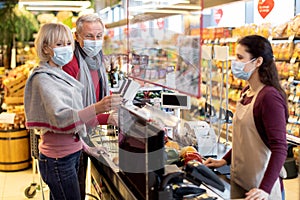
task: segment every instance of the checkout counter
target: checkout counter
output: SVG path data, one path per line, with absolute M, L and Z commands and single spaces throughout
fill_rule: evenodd
M 90 156 L 91 164 L 91 182 L 92 186 L 91 194 L 99 199 L 133 200 L 152 199 L 158 200 L 181 199 L 243 199 L 246 191 L 237 185 L 233 183 L 224 175 L 216 173 L 202 165 L 204 167 L 210 171 L 214 176 L 209 180 L 205 180 L 209 175 L 202 176 L 199 179 L 195 178 L 193 168 L 181 168 L 174 165 L 165 165 L 165 159 L 164 142 L 165 132 L 162 126 L 177 126 L 172 116 L 152 107 L 147 107 L 143 109 L 133 106 L 121 106 L 119 113 L 119 128 L 112 134 L 102 133 L 90 138 L 96 147 L 98 145 L 106 146 L 111 155 L 105 155 L 101 154 Z M 184 198 L 175 198 L 174 189 L 179 185 L 182 187 L 188 187 L 190 194 L 185 190 L 185 194 Z M 217 178 L 217 185 L 209 181 Z

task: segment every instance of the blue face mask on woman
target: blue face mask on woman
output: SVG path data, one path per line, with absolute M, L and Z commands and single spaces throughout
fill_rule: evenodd
M 256 68 L 254 68 L 248 72 L 245 72 L 244 69 L 246 65 L 247 64 L 252 62 L 256 60 L 256 58 L 253 59 L 249 61 L 244 63 L 245 62 L 235 61 L 231 61 L 231 70 L 234 76 L 237 78 L 248 81 Z
M 73 57 L 73 50 L 72 46 L 68 45 L 69 46 L 59 47 L 53 48 L 54 54 L 53 58 L 52 56 L 52 61 L 56 64 L 60 66 L 63 66 L 71 61 Z
M 82 48 L 87 55 L 87 56 L 92 57 L 93 57 L 99 53 L 102 48 L 103 42 L 102 40 L 83 40 L 84 44 L 83 43 L 83 48 Z

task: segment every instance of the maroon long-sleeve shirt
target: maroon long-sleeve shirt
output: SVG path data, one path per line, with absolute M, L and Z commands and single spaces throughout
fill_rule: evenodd
M 286 124 L 288 117 L 288 111 L 285 99 L 281 96 L 279 92 L 273 87 L 269 86 L 265 86 L 258 95 L 254 104 L 253 114 L 256 127 L 261 138 L 265 144 L 271 151 L 271 156 L 265 173 L 259 188 L 269 193 L 270 193 L 273 186 L 279 175 L 279 173 L 286 159 L 287 153 L 286 130 Z M 246 94 L 243 98 L 242 103 L 245 105 L 250 103 L 253 97 L 247 97 Z M 230 164 L 231 162 L 231 149 L 223 158 Z M 281 188 L 283 189 L 283 183 L 281 178 L 280 180 L 281 184 Z M 244 92 L 248 87 L 243 90 Z

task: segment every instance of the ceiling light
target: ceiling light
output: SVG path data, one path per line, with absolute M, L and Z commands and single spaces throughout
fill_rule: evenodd
M 65 10 L 66 11 L 70 11 L 79 12 L 86 9 L 91 6 L 91 2 L 89 1 L 45 1 L 39 0 L 33 1 L 25 0 L 21 0 L 19 1 L 19 5 L 20 7 L 24 7 L 28 10 L 32 10 L 39 11 L 37 10 L 44 11 L 46 10 L 51 11 L 61 11 Z
M 77 7 L 78 8 L 74 7 L 49 7 L 50 6 L 46 7 L 40 7 L 32 6 L 28 6 L 27 5 L 26 10 L 37 11 L 71 11 L 78 12 L 82 11 L 82 9 Z
M 201 10 L 201 6 L 199 5 L 172 5 L 168 6 L 164 6 L 164 8 L 176 9 L 191 10 Z
M 157 3 L 165 2 L 170 3 L 170 0 L 134 0 L 136 1 L 145 3 L 150 2 L 159 2 Z M 190 3 L 190 1 L 188 0 L 175 0 L 171 1 L 173 3 L 171 4 L 184 3 Z
M 188 11 L 180 10 L 176 10 L 160 9 L 156 10 L 150 9 L 145 9 L 141 10 L 141 12 L 146 13 L 158 13 L 173 14 L 186 14 L 190 13 Z
M 130 6 L 129 4 L 129 10 L 134 10 L 147 8 L 152 9 L 162 8 L 163 7 L 170 6 L 178 4 L 188 4 L 191 2 L 187 0 L 171 0 L 173 1 L 167 0 L 155 0 L 147 1 L 149 0 L 144 0 L 142 5 L 138 5 Z

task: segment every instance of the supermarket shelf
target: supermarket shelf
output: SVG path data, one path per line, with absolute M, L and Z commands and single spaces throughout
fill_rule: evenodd
M 295 144 L 300 145 L 300 138 L 292 135 L 287 134 L 287 136 L 286 136 L 288 141 L 293 143 L 297 143 Z

